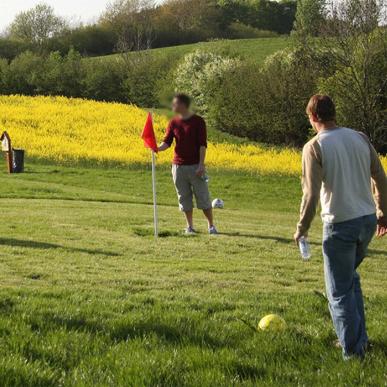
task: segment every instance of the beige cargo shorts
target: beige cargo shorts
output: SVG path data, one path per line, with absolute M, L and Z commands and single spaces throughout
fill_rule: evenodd
M 172 165 L 172 171 L 173 179 L 177 192 L 180 210 L 186 212 L 193 210 L 194 207 L 193 202 L 194 195 L 198 209 L 205 210 L 212 208 L 211 200 L 208 185 L 208 183 L 196 175 L 198 165 Z

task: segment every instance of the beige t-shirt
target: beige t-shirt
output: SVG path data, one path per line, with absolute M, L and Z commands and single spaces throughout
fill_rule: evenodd
M 323 222 L 338 223 L 376 213 L 380 217 L 387 216 L 387 178 L 377 153 L 364 134 L 347 128 L 337 128 L 322 131 L 305 145 L 303 152 L 303 197 L 300 220 L 298 228 L 301 233 L 305 233 L 309 229 L 316 212 L 319 198 L 321 202 Z M 373 195 L 371 181 L 374 183 L 374 198 Z

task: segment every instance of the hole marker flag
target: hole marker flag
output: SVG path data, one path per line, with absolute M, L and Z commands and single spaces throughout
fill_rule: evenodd
M 148 112 L 148 115 L 146 123 L 141 137 L 144 141 L 144 143 L 145 147 L 150 148 L 153 152 L 157 153 L 158 151 L 158 147 L 154 130 L 152 114 Z
M 141 137 L 144 141 L 145 147 L 151 149 L 152 161 L 152 177 L 153 199 L 154 221 L 154 232 L 155 238 L 158 238 L 159 233 L 158 230 L 158 211 L 157 204 L 156 181 L 156 157 L 155 155 L 158 151 L 158 147 L 154 130 L 152 114 L 148 112 L 148 117 Z

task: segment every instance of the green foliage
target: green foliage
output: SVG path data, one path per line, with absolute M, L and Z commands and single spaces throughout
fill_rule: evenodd
M 5 59 L 1 59 L 0 57 L 0 93 L 7 94 L 8 94 L 8 81 L 9 73 L 8 75 L 9 69 L 9 65 L 7 60 Z
M 9 63 L 5 60 L 1 60 L 0 81 L 0 94 L 16 93 L 30 95 L 42 94 L 49 95 L 61 95 L 111 101 L 128 102 L 150 107 L 169 106 L 171 97 L 174 93 L 175 76 L 176 68 L 185 54 L 198 49 L 208 52 L 213 51 L 229 56 L 239 56 L 253 63 L 262 62 L 266 56 L 287 45 L 287 40 L 279 38 L 267 38 L 238 41 L 221 41 L 169 48 L 136 53 L 129 53 L 92 59 L 81 59 L 80 54 L 73 50 L 68 53 L 61 55 L 57 52 L 41 56 L 31 52 L 27 52 L 19 56 Z
M 384 21 L 385 7 L 383 2 L 374 0 L 366 1 L 351 0 L 331 3 L 329 13 L 324 13 L 324 2 L 311 2 L 303 0 L 302 4 L 306 13 L 304 26 L 311 25 L 307 28 L 303 28 L 301 21 L 296 30 L 297 44 L 302 47 L 304 52 L 309 52 L 304 60 L 309 60 L 312 64 L 315 56 L 325 56 L 329 65 L 333 70 L 322 74 L 321 78 L 316 80 L 316 90 L 329 94 L 333 97 L 338 106 L 338 117 L 340 125 L 352 127 L 368 134 L 378 151 L 383 153 L 387 153 L 386 116 L 387 85 L 386 80 L 387 35 L 385 27 L 378 27 L 378 23 Z M 323 71 L 326 65 L 321 63 L 319 66 Z M 320 27 L 313 32 L 309 29 L 313 27 Z M 318 33 L 318 39 L 312 37 Z M 312 17 L 313 13 L 321 15 Z
M 308 100 L 315 90 L 315 78 L 319 76 L 319 68 L 310 66 L 309 62 L 304 60 L 302 52 L 288 49 L 279 52 L 268 58 L 263 67 L 245 65 L 235 69 L 227 74 L 222 84 L 218 87 L 210 106 L 209 119 L 217 129 L 239 136 L 243 136 L 266 143 L 294 145 L 301 146 L 309 136 L 309 124 L 305 115 L 305 107 Z
M 210 102 L 213 94 L 217 88 L 221 85 L 225 78 L 225 74 L 234 69 L 240 65 L 240 60 L 235 58 L 226 57 L 219 54 L 203 51 L 196 51 L 185 56 L 175 71 L 174 81 L 175 83 L 175 91 L 187 93 L 193 98 L 197 107 L 202 114 L 208 111 Z
M 125 77 L 125 73 L 123 67 L 119 61 L 111 62 L 100 60 L 93 61 L 89 61 L 83 62 L 84 70 L 84 77 L 82 81 L 82 95 L 86 98 L 101 101 L 118 101 L 127 102 L 128 98 L 124 89 L 123 84 Z
M 158 96 L 158 85 L 167 75 L 170 69 L 170 64 L 173 63 L 173 56 L 158 57 L 152 55 L 148 52 L 142 52 L 135 55 L 127 55 L 121 58 L 123 61 L 125 68 L 125 78 L 123 86 L 128 100 L 129 102 L 140 106 L 155 107 L 159 105 Z
M 243 39 L 266 38 L 271 38 L 277 36 L 277 33 L 273 32 L 274 31 L 262 30 L 254 27 L 238 22 L 232 22 L 229 27 L 230 35 L 235 39 Z
M 19 13 L 15 18 L 10 27 L 10 36 L 15 39 L 34 45 L 35 44 L 40 47 L 49 39 L 62 33 L 67 26 L 65 21 L 63 18 L 56 16 L 53 8 L 43 3 L 42 3 L 24 12 Z
M 34 95 L 60 95 L 78 97 L 82 96 L 81 82 L 83 75 L 81 56 L 74 51 L 70 51 L 64 58 L 57 52 L 52 52 L 49 56 L 45 57 L 29 52 L 25 52 L 13 60 L 8 66 L 3 62 L 4 69 L 0 74 L 0 84 L 4 84 L 4 89 L 1 90 L 2 93 Z
M 116 45 L 116 36 L 112 30 L 104 26 L 97 24 L 93 25 L 81 26 L 74 29 L 64 31 L 61 36 L 50 39 L 46 44 L 46 51 L 60 51 L 63 56 L 72 48 L 82 54 L 82 56 L 93 56 L 106 55 L 114 52 Z
M 45 62 L 45 58 L 28 51 L 21 54 L 10 63 L 8 72 L 7 73 L 8 77 L 5 81 L 8 85 L 8 92 L 12 94 L 20 94 L 33 95 L 39 93 L 44 72 Z
M 9 60 L 13 59 L 18 55 L 27 50 L 29 46 L 25 43 L 5 37 L 0 37 L 0 58 L 4 58 Z
M 326 21 L 326 14 L 327 0 L 298 0 L 297 5 L 296 19 L 294 25 L 294 31 L 299 37 L 304 36 L 317 36 L 321 33 L 321 29 L 323 25 Z
M 225 20 L 229 23 L 238 22 L 260 30 L 267 30 L 279 33 L 280 34 L 289 34 L 292 29 L 295 17 L 296 7 L 296 1 L 291 0 L 278 2 L 266 0 L 252 0 L 248 1 L 240 0 L 219 0 L 218 3 L 223 11 Z
M 332 76 L 319 79 L 319 90 L 330 95 L 336 100 L 338 115 L 338 121 L 344 125 L 355 128 L 366 133 L 380 153 L 387 153 L 387 129 L 386 125 L 387 103 L 387 82 L 386 78 L 387 70 L 387 32 L 383 28 L 374 30 L 371 34 L 360 36 L 348 51 L 346 62 L 338 64 Z

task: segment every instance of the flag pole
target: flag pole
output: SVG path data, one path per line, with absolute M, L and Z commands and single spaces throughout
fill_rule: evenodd
M 158 229 L 158 216 L 157 201 L 156 180 L 156 160 L 155 153 L 152 149 L 151 154 L 152 152 L 152 178 L 153 196 L 154 216 L 154 235 L 157 239 L 159 234 Z

